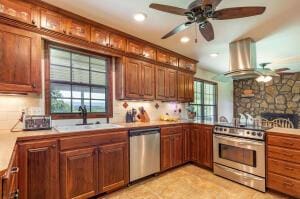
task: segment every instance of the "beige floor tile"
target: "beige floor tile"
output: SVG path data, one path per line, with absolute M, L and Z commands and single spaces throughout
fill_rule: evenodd
M 288 197 L 273 193 L 262 193 L 220 177 L 216 176 L 210 171 L 209 171 L 190 164 L 162 174 L 156 177 L 151 178 L 133 185 L 129 187 L 103 197 L 106 199 L 287 199 Z

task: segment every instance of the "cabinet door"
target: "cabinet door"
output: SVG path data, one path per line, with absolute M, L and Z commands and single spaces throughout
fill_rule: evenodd
M 133 59 L 126 59 L 125 79 L 126 88 L 125 89 L 126 96 L 127 98 L 136 99 L 140 99 L 141 97 L 140 89 L 141 79 L 140 75 L 141 73 L 141 62 L 137 60 Z
M 177 99 L 177 71 L 172 69 L 168 69 L 167 87 L 167 96 L 169 101 L 176 101 Z
M 178 96 L 178 100 L 181 101 L 185 101 L 185 89 L 186 91 L 185 86 L 186 82 L 185 77 L 185 73 L 181 72 L 178 72 L 177 75 L 177 79 L 178 79 L 177 83 L 178 91 L 177 90 Z
M 169 64 L 170 62 L 170 58 L 169 54 L 161 51 L 157 51 L 157 61 L 162 63 Z
M 126 51 L 129 53 L 135 54 L 141 56 L 143 56 L 143 49 L 142 45 L 137 42 L 130 40 L 129 39 L 127 43 L 127 47 Z
M 37 12 L 34 6 L 31 4 L 20 1 L 14 0 L 0 0 L 0 15 L 14 19 L 28 24 L 37 25 Z
M 81 39 L 88 41 L 90 41 L 90 25 L 86 23 L 82 22 L 72 19 L 68 19 L 67 22 L 67 30 L 68 35 Z
M 144 57 L 152 60 L 156 60 L 156 49 L 148 46 L 144 46 L 143 51 L 143 55 Z
M 192 74 L 185 74 L 185 87 L 184 85 L 185 93 L 184 91 L 185 95 L 185 100 L 183 101 L 188 102 L 193 102 L 194 100 L 194 79 Z
M 191 152 L 190 151 L 191 143 L 190 145 L 191 140 L 190 127 L 189 125 L 184 125 L 182 129 L 183 133 L 183 162 L 189 162 L 191 158 L 190 155 Z
M 125 51 L 126 43 L 126 39 L 124 37 L 111 33 L 110 36 L 110 43 L 109 41 L 110 45 L 108 45 L 112 48 L 123 51 Z
M 191 160 L 195 162 L 197 162 L 199 158 L 199 131 L 198 127 L 194 126 L 191 129 L 191 142 L 190 140 L 191 146 L 191 150 L 190 148 L 191 152 L 190 152 L 191 154 Z
M 156 99 L 161 100 L 166 100 L 167 96 L 167 79 L 167 72 L 166 68 L 157 66 L 156 69 Z
M 183 162 L 183 139 L 182 132 L 179 133 L 172 136 L 172 138 L 173 143 L 172 144 L 172 167 L 175 167 L 181 165 Z M 180 130 L 181 132 L 181 128 L 180 126 Z
M 170 55 L 170 65 L 178 67 L 178 58 L 176 56 Z
M 163 171 L 168 169 L 172 167 L 172 158 L 171 160 L 172 151 L 171 153 L 172 147 L 172 136 L 162 136 L 161 139 L 161 170 Z
M 212 126 L 209 126 L 203 125 L 203 129 L 201 133 L 202 133 L 203 136 L 202 140 L 203 146 L 201 146 L 201 148 L 204 152 L 202 159 L 203 161 L 203 165 L 207 167 L 212 169 L 213 163 L 213 151 L 212 153 L 213 148 L 212 133 L 213 129 Z
M 155 96 L 155 66 L 154 66 L 151 64 L 144 62 L 142 62 L 141 69 L 141 80 L 140 85 L 141 93 L 143 97 L 143 99 L 152 100 L 154 100 Z
M 67 23 L 64 17 L 61 15 L 51 11 L 43 9 L 41 9 L 41 27 L 45 29 L 49 30 L 66 34 L 67 32 Z
M 99 44 L 103 46 L 107 46 L 108 48 L 109 44 L 109 32 L 105 30 L 98 28 L 92 27 L 91 32 L 91 41 L 95 43 Z
M 116 144 L 115 144 L 100 146 L 99 170 L 99 184 L 100 192 L 105 192 L 110 191 L 128 184 L 129 178 L 129 170 L 128 147 L 128 143 L 118 143 Z
M 97 148 L 83 148 L 85 149 L 80 149 L 72 151 L 60 152 L 60 181 L 61 185 L 60 186 L 61 198 L 67 199 L 76 198 L 85 198 L 93 196 L 97 194 L 98 184 L 98 155 Z
M 23 143 L 19 144 L 20 153 L 19 154 L 19 165 L 20 171 L 19 176 L 20 198 L 25 199 L 54 199 L 59 198 L 58 193 L 58 187 L 59 183 L 58 176 L 58 157 L 57 140 L 47 140 L 45 141 L 31 142 L 27 143 Z
M 185 68 L 188 70 L 195 72 L 196 70 L 196 65 L 193 63 L 189 61 L 186 61 Z
M 15 93 L 40 92 L 41 84 L 40 75 L 41 60 L 40 53 L 41 49 L 41 38 L 37 34 L 23 30 L 4 25 L 0 25 L 0 91 L 4 92 Z

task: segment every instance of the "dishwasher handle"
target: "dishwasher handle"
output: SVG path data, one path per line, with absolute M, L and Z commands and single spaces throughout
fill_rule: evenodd
M 148 129 L 144 129 L 134 130 L 130 130 L 129 132 L 129 136 L 131 137 L 135 136 L 139 136 L 153 134 L 159 134 L 160 132 L 160 128 L 150 128 Z

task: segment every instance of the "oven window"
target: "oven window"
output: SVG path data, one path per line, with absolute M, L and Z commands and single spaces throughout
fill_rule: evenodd
M 242 164 L 254 167 L 256 167 L 256 151 L 248 149 L 236 147 L 234 146 L 222 144 L 219 144 L 219 154 L 220 158 L 228 160 Z

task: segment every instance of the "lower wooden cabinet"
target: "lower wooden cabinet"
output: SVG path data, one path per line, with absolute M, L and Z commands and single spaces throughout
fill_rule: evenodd
M 100 146 L 99 161 L 99 184 L 100 192 L 105 192 L 113 190 L 121 187 L 127 184 L 128 184 L 129 178 L 129 168 L 128 147 L 128 143 L 118 143 L 116 144 L 115 144 Z
M 300 199 L 300 147 L 300 136 L 295 135 L 279 134 L 268 132 L 267 137 L 267 187 L 273 190 L 275 190 Z
M 190 138 L 190 150 L 191 160 L 201 166 L 204 166 L 208 168 L 212 169 L 213 165 L 213 143 L 212 139 L 213 135 L 212 136 L 213 130 L 213 126 L 207 125 L 194 125 L 191 127 Z
M 183 127 L 180 126 L 176 127 L 169 127 L 161 128 L 161 169 L 162 171 L 181 165 L 183 162 L 183 141 L 182 128 Z
M 58 176 L 58 166 L 59 168 L 57 140 L 46 140 L 44 141 L 40 141 L 21 143 L 19 145 L 19 178 L 20 198 L 25 199 L 54 199 L 59 198 L 58 189 L 59 189 Z
M 98 192 L 98 151 L 96 147 L 91 148 L 87 148 L 70 151 L 60 153 L 60 190 L 62 199 L 79 198 L 87 198 L 96 195 Z
M 191 157 L 191 132 L 190 125 L 183 125 L 182 131 L 183 137 L 183 162 L 185 163 L 190 161 Z

